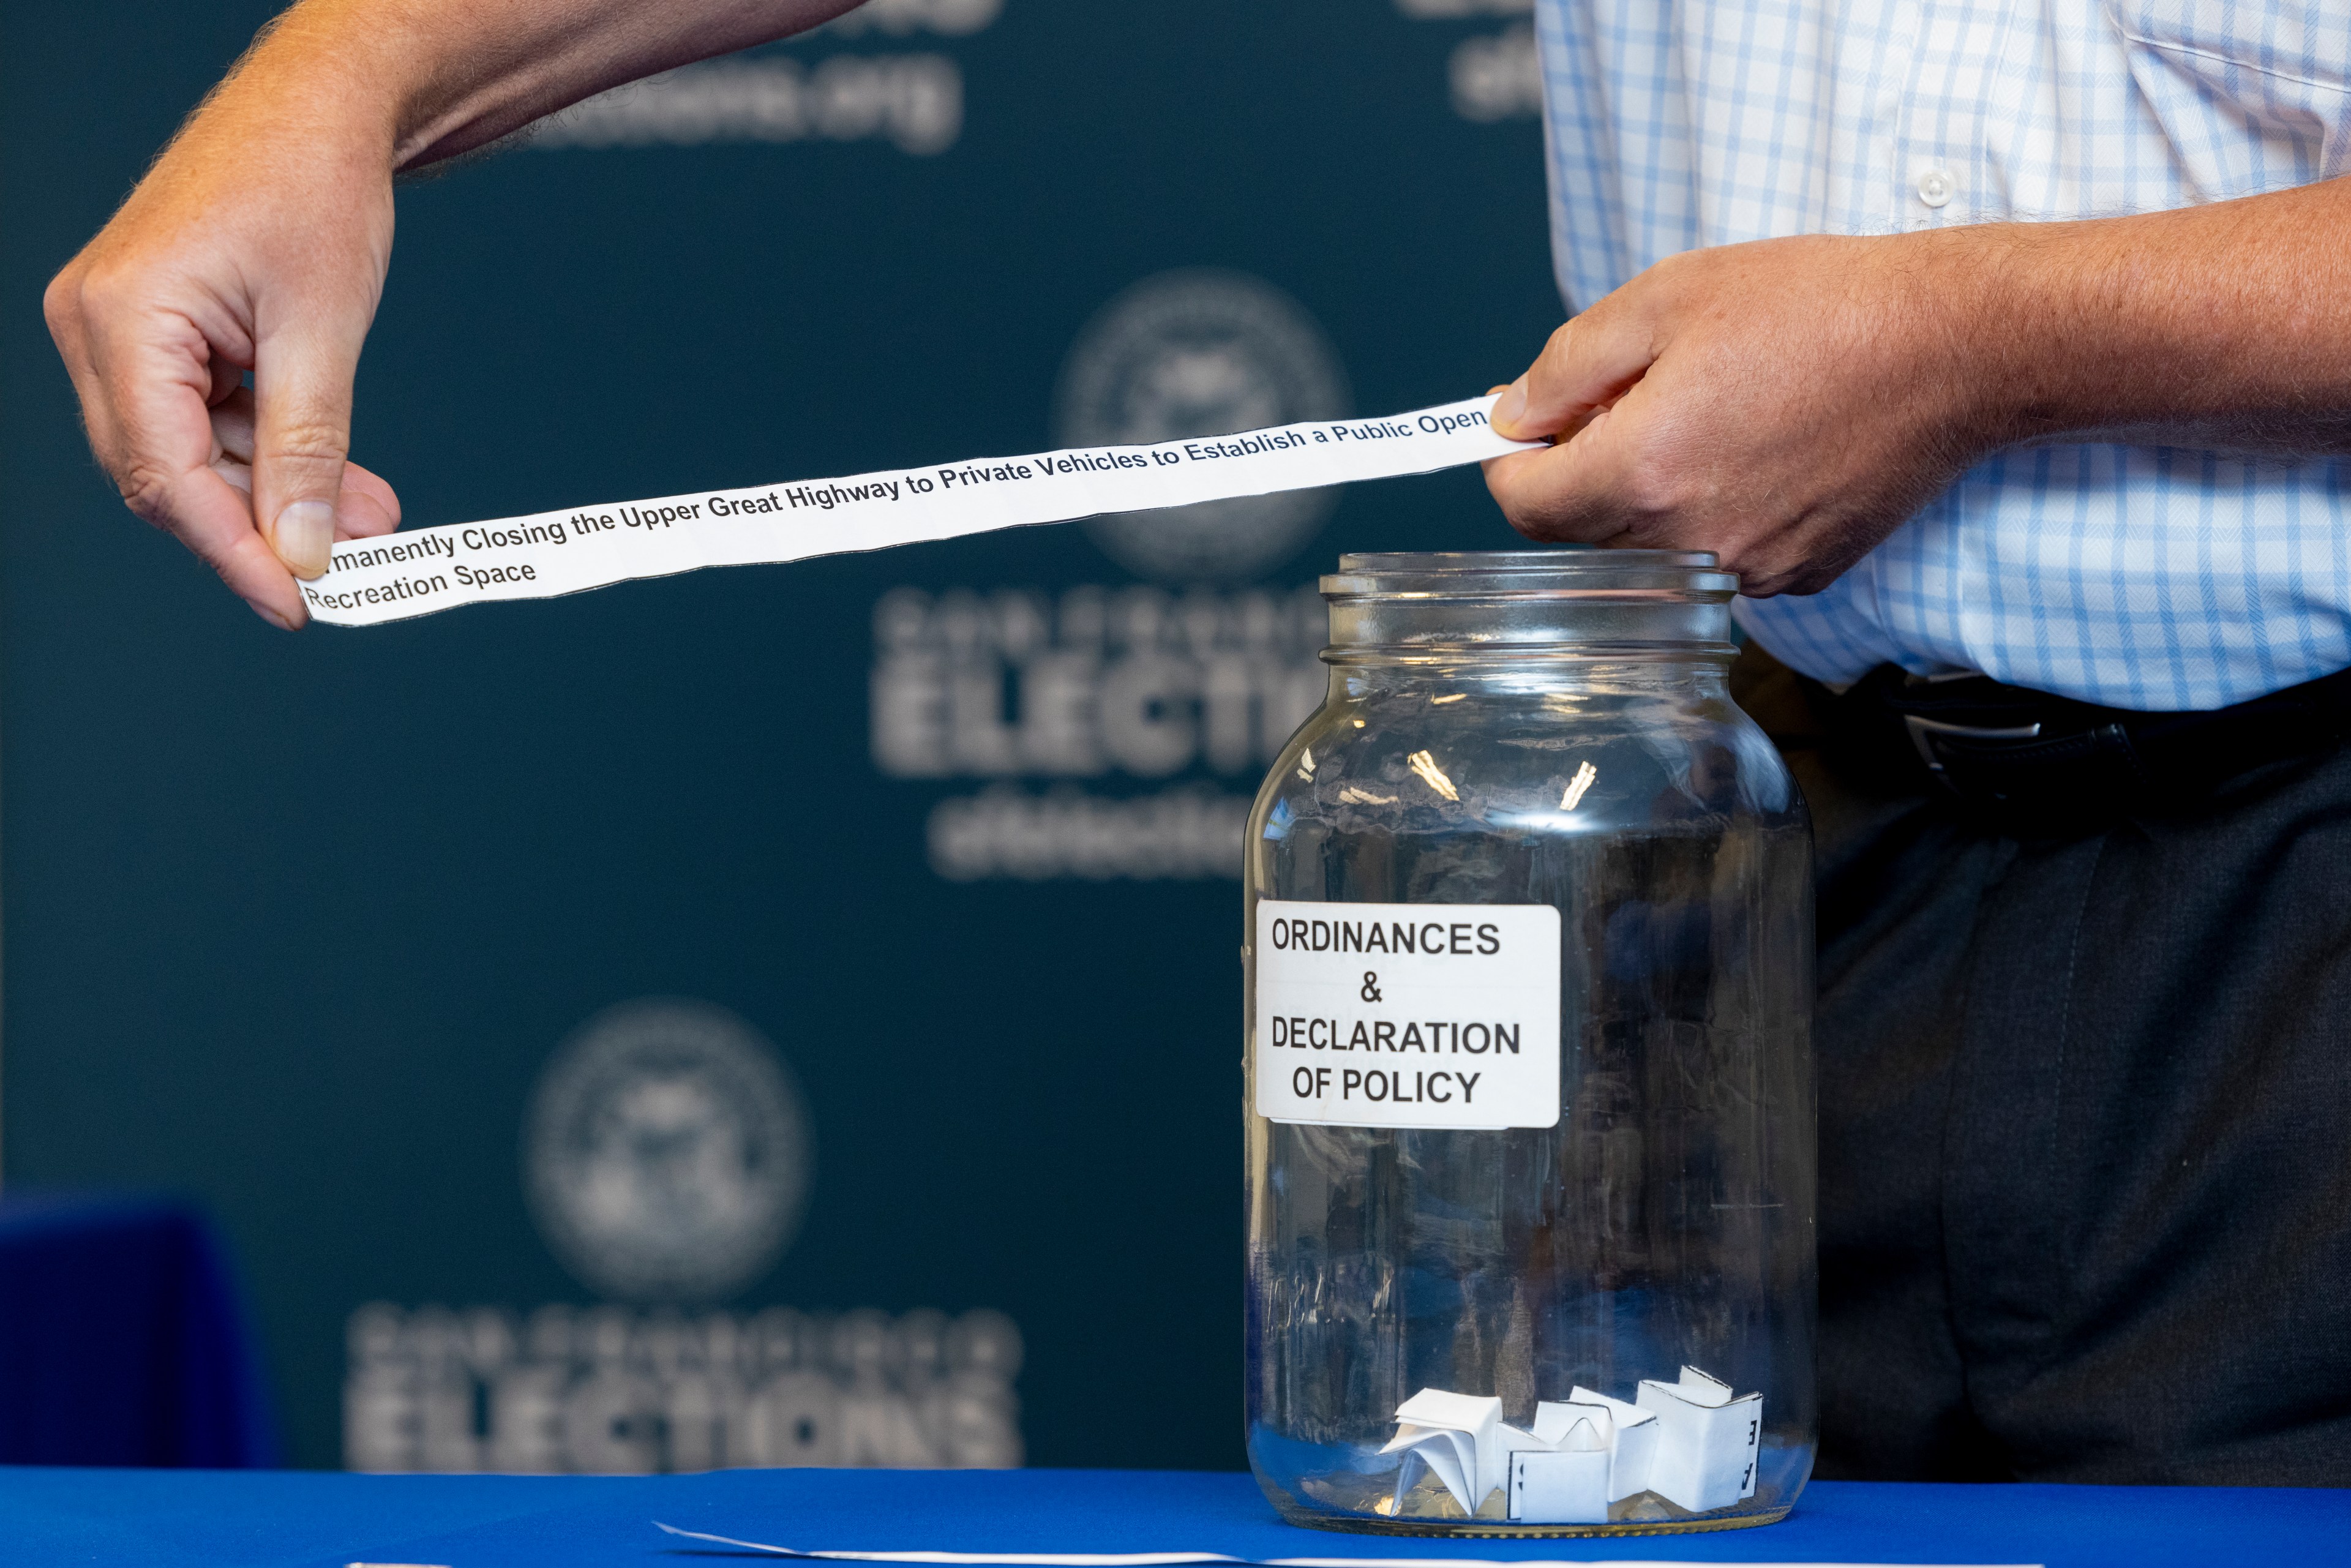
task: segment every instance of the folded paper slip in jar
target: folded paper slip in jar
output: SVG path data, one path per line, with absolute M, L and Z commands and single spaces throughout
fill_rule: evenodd
M 443 526 L 337 544 L 325 574 L 300 586 L 311 616 L 327 624 L 356 626 L 402 620 L 481 601 L 545 598 L 715 566 L 784 562 L 1104 514 L 1150 509 L 1455 467 L 1538 444 L 1497 436 L 1489 422 L 1493 398 L 1481 397 L 1382 418 L 1309 422 L 1241 434 L 1179 439 L 1147 445 L 1085 448 L 582 507 L 487 522 Z

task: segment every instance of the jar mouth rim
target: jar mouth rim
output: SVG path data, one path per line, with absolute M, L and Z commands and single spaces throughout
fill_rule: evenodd
M 1738 645 L 1731 642 L 1690 639 L 1653 641 L 1473 643 L 1416 643 L 1333 644 L 1320 650 L 1320 661 L 1335 668 L 1384 668 L 1454 673 L 1483 665 L 1583 667 L 1728 664 L 1739 654 Z
M 1360 552 L 1341 555 L 1337 571 L 1320 580 L 1322 595 L 1333 601 L 1394 599 L 1593 598 L 1726 601 L 1737 593 L 1738 575 L 1721 568 L 1714 552 L 1565 547 L 1551 549 L 1475 552 Z

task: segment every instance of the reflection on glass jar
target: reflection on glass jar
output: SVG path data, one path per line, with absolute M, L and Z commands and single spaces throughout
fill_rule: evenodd
M 1814 1128 L 1809 1031 L 1813 983 L 1810 838 L 1803 804 L 1774 748 L 1728 696 L 1732 577 L 1703 553 L 1565 551 L 1346 557 L 1323 585 L 1332 623 L 1329 696 L 1278 759 L 1251 815 L 1248 873 L 1248 1446 L 1260 1485 L 1293 1522 L 1396 1532 L 1573 1534 L 1720 1528 L 1782 1518 L 1804 1485 L 1814 1452 Z

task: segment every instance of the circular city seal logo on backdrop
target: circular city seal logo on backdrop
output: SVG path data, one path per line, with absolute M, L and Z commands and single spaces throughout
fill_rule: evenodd
M 1054 420 L 1058 444 L 1075 447 L 1137 444 L 1227 434 L 1291 422 L 1346 417 L 1351 404 L 1343 369 L 1318 325 L 1295 300 L 1263 280 L 1240 272 L 1186 268 L 1149 277 L 1115 298 L 1082 329 L 1064 364 Z M 1088 519 L 1087 532 L 1114 560 L 1143 575 L 1185 583 L 1251 578 L 1289 558 L 1316 532 L 1336 501 L 1335 488 L 1243 497 Z
M 719 1300 L 753 1281 L 779 1257 L 798 1227 L 809 1186 L 811 1148 L 808 1120 L 798 1088 L 774 1048 L 740 1019 L 720 1008 L 695 1001 L 650 999 L 616 1006 L 597 1016 L 562 1045 L 542 1071 L 523 1129 L 525 1182 L 534 1217 L 554 1252 L 584 1283 L 611 1297 L 649 1301 Z

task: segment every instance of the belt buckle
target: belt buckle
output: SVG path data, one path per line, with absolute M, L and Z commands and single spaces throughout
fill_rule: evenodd
M 2031 740 L 2040 737 L 2043 726 L 2039 722 L 2015 727 L 1989 727 L 1959 725 L 1906 713 L 1904 722 L 1913 744 L 1925 765 L 1936 778 L 1947 787 L 1958 790 L 1957 783 L 1949 776 L 1936 745 L 1937 738 L 1945 737 L 1976 740 Z

